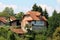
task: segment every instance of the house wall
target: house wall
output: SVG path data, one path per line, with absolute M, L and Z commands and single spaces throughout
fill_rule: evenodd
M 26 32 L 28 31 L 26 29 L 28 28 L 25 29 L 26 24 L 28 24 L 28 22 L 26 21 L 31 20 L 33 19 L 29 16 L 28 16 L 24 17 L 24 18 L 21 23 L 21 27 L 25 33 Z
M 43 21 L 32 21 L 31 24 L 33 24 L 35 26 L 44 26 L 45 24 L 45 22 Z
M 32 30 L 39 30 L 46 29 L 46 22 L 44 21 L 33 21 L 29 23 L 31 24 L 29 25 L 32 25 Z
M 28 31 L 26 29 L 28 28 L 25 29 L 26 24 L 29 24 L 33 26 L 29 29 L 36 31 L 34 30 L 39 30 L 46 29 L 46 22 L 44 21 L 34 21 L 28 22 L 25 20 L 23 20 L 21 24 L 21 28 L 26 32 Z M 32 25 L 33 24 L 35 25 Z
M 26 24 L 28 24 L 32 25 L 32 29 L 31 27 L 32 30 L 36 30 L 39 29 L 37 30 L 41 29 L 45 28 L 43 29 L 47 28 L 44 26 L 46 26 L 46 22 L 42 20 L 37 21 L 39 20 L 33 21 L 31 20 L 33 20 L 30 16 L 26 16 L 26 18 L 25 16 L 21 23 L 21 28 L 26 32 L 28 31 L 26 29 L 28 28 L 25 29 Z M 32 22 L 27 22 L 30 21 Z
M 25 28 L 26 24 L 28 24 L 28 22 L 24 20 L 22 20 L 21 25 L 22 30 L 25 32 L 27 32 L 27 30 Z
M 19 26 L 20 28 L 21 24 L 20 21 L 16 20 L 17 21 L 12 21 L 10 22 L 10 26 Z

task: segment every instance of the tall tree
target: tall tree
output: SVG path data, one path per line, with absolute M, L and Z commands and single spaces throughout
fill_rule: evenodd
M 16 18 L 19 20 L 22 20 L 24 13 L 22 12 L 18 12 L 20 13 L 16 14 Z
M 38 10 L 38 12 L 42 13 L 40 14 L 43 15 L 43 11 L 41 7 L 39 5 Z
M 43 11 L 41 7 L 40 6 L 38 7 L 35 3 L 32 8 L 32 11 L 37 11 L 41 13 L 41 15 L 43 15 Z
M 48 20 L 48 14 L 46 8 L 43 13 L 43 14 Z
M 4 12 L 8 12 L 9 14 L 9 7 L 7 7 L 2 11 Z
M 10 16 L 9 13 L 9 8 L 7 7 L 2 11 L 1 16 L 5 16 L 6 17 Z
M 14 14 L 14 12 L 12 8 L 6 7 L 3 11 L 2 13 L 7 17 L 15 15 Z
M 60 40 L 60 27 L 57 27 L 54 33 L 53 34 L 53 40 Z
M 60 13 L 58 13 L 57 16 L 57 22 L 60 27 Z
M 10 15 L 13 16 L 14 16 L 14 11 L 11 7 L 9 10 L 10 11 Z
M 38 11 L 38 7 L 35 3 L 32 8 L 32 11 Z
M 58 26 L 59 26 L 57 18 L 58 19 L 59 19 L 58 16 L 57 12 L 56 11 L 55 9 L 53 13 L 53 14 L 48 20 L 49 25 L 48 32 L 51 37 L 53 33 Z
M 56 16 L 57 15 L 57 11 L 55 9 L 52 16 Z

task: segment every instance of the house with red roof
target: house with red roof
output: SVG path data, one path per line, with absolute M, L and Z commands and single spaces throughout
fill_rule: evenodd
M 0 17 L 0 26 L 2 26 L 8 23 L 7 22 L 7 21 L 5 17 Z
M 11 27 L 10 28 L 11 31 L 20 35 L 21 35 L 25 33 L 21 28 L 21 24 L 20 20 L 17 20 L 14 16 L 10 16 L 9 20 L 10 18 L 10 22 L 9 22 Z M 18 27 L 19 28 L 14 28 L 14 27 Z
M 21 23 L 21 28 L 26 32 L 28 31 L 25 29 L 28 29 L 24 27 L 26 27 L 26 24 L 28 24 L 32 26 L 30 29 L 31 30 L 37 30 L 43 28 L 47 28 L 44 26 L 47 26 L 46 23 L 47 20 L 44 15 L 43 17 L 40 12 L 34 11 L 28 11 L 23 17 L 23 19 Z
M 10 20 L 9 24 L 11 25 L 9 26 L 20 26 L 21 25 L 20 20 L 17 20 L 14 16 L 10 16 L 9 20 Z

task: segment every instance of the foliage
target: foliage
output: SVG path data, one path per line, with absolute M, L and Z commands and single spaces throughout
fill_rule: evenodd
M 15 40 L 16 39 L 14 33 L 11 31 L 10 31 L 8 27 L 1 27 L 0 30 L 0 39 L 3 40 Z
M 46 8 L 43 13 L 43 14 L 48 20 L 48 14 Z
M 10 16 L 14 15 L 14 10 L 12 8 L 6 7 L 3 11 L 3 13 L 9 14 Z
M 44 12 L 41 7 L 42 6 L 37 6 L 35 3 L 32 8 L 32 11 L 37 11 L 41 13 L 41 15 L 45 16 L 48 20 L 48 14 L 45 8 Z
M 46 36 L 39 34 L 37 34 L 35 40 L 46 40 Z
M 14 10 L 12 8 L 6 7 L 1 13 L 0 11 L 0 16 L 9 17 L 10 16 L 14 16 Z
M 20 13 L 16 14 L 16 18 L 19 20 L 22 20 L 24 13 L 22 12 L 18 12 Z
M 38 11 L 38 7 L 35 3 L 32 8 L 32 11 Z
M 53 40 L 60 40 L 60 28 L 59 26 L 53 34 Z
M 41 15 L 43 15 L 43 11 L 41 7 L 40 6 L 38 7 L 35 3 L 32 8 L 32 11 L 37 11 L 41 13 Z
M 56 29 L 60 24 L 60 20 L 59 16 L 60 18 L 60 14 L 57 13 L 55 9 L 53 13 L 53 14 L 48 20 L 49 25 L 48 30 L 48 37 L 49 35 L 52 36 L 52 35 Z

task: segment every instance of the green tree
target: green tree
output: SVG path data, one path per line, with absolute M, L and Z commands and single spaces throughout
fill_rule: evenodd
M 60 40 L 60 27 L 59 27 L 57 28 L 56 28 L 55 32 L 53 34 L 53 40 Z
M 14 11 L 11 7 L 9 10 L 9 14 L 12 16 L 14 16 Z
M 60 13 L 58 13 L 57 16 L 57 21 L 59 27 L 60 25 Z
M 43 13 L 43 14 L 48 20 L 48 14 L 46 8 Z
M 42 13 L 40 14 L 43 15 L 43 11 L 41 7 L 39 5 L 38 10 L 38 12 Z
M 32 11 L 38 11 L 38 7 L 35 3 L 32 8 Z
M 55 9 L 52 16 L 55 16 L 57 13 L 57 11 Z
M 59 25 L 60 23 L 59 24 L 60 18 L 59 19 L 60 15 L 59 17 L 57 13 L 55 9 L 53 13 L 53 14 L 48 20 L 49 25 L 48 30 L 48 35 L 52 37 L 52 35 L 56 29 Z
M 56 10 L 54 10 L 54 11 L 52 16 L 53 20 L 52 24 L 53 22 L 52 26 L 55 28 L 59 26 L 58 21 L 57 23 L 58 19 L 57 21 L 58 17 L 58 15 Z
M 16 14 L 16 18 L 19 20 L 22 20 L 24 13 L 22 12 L 18 12 L 20 13 Z
M 43 15 L 43 11 L 41 7 L 40 6 L 38 7 L 35 3 L 32 8 L 32 11 L 37 11 L 41 13 L 41 15 Z
M 14 16 L 14 10 L 11 8 L 7 7 L 1 12 L 0 16 L 9 17 L 10 16 Z

